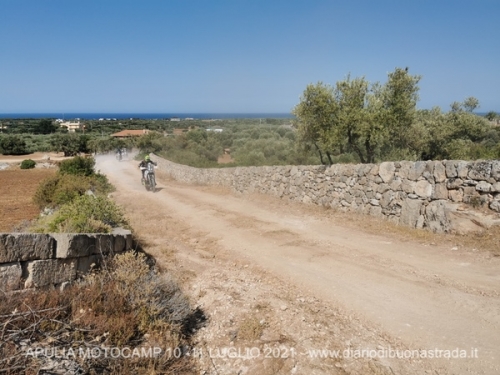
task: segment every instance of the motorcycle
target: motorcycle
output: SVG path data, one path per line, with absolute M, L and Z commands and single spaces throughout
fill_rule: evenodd
M 143 184 L 144 184 L 147 191 L 150 191 L 155 192 L 156 190 L 156 181 L 155 176 L 154 165 L 151 163 L 147 163 L 147 167 L 141 168 L 141 171 L 143 171 Z

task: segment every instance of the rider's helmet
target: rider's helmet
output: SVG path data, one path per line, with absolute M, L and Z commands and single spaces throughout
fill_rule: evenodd
M 150 156 L 148 155 L 145 156 L 145 161 L 149 161 L 150 160 Z

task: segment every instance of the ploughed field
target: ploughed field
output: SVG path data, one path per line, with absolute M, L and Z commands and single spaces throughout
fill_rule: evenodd
M 33 196 L 40 182 L 46 178 L 55 174 L 56 170 L 47 168 L 22 170 L 17 168 L 12 168 L 4 170 L 0 170 L 0 232 L 10 232 L 26 220 L 31 220 L 37 217 L 40 211 L 38 207 L 33 202 Z

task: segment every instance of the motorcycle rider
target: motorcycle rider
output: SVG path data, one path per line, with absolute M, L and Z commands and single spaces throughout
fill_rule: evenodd
M 142 177 L 141 181 L 143 185 L 145 182 L 145 173 L 147 170 L 148 164 L 151 163 L 155 166 L 157 166 L 157 163 L 151 160 L 149 155 L 146 155 L 144 159 L 140 162 L 139 167 L 141 170 Z

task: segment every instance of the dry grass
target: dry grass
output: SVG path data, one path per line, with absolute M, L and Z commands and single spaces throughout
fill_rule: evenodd
M 200 313 L 191 311 L 187 299 L 173 280 L 158 274 L 147 266 L 145 256 L 140 254 L 126 253 L 109 261 L 102 271 L 92 273 L 81 282 L 63 290 L 29 291 L 11 294 L 0 293 L 0 373 L 12 374 L 19 373 L 19 368 L 26 369 L 26 373 L 37 373 L 47 361 L 46 356 L 35 357 L 24 354 L 28 348 L 60 348 L 80 350 L 103 348 L 173 348 L 189 345 L 189 337 L 185 336 L 186 325 L 192 325 L 193 315 Z M 90 369 L 100 369 L 98 373 L 115 374 L 133 373 L 138 374 L 171 374 L 192 373 L 194 366 L 188 357 L 181 356 L 177 358 L 164 352 L 154 357 L 111 358 L 102 356 L 97 358 L 78 358 L 76 365 L 84 371 L 92 373 Z
M 252 315 L 246 317 L 242 320 L 238 330 L 237 336 L 239 340 L 252 341 L 258 340 L 262 335 L 264 328 L 263 324 L 261 324 L 259 320 L 256 316 Z

